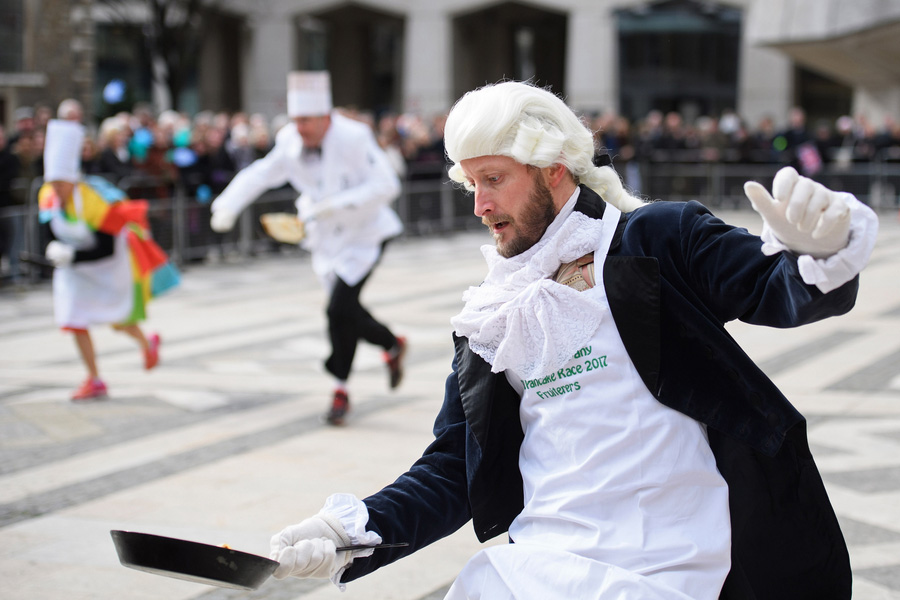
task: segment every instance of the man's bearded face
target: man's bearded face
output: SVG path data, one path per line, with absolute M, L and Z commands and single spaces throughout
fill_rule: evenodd
M 526 197 L 512 214 L 486 214 L 481 220 L 491 231 L 499 254 L 506 258 L 518 255 L 526 251 L 539 241 L 556 216 L 556 211 L 551 192 L 540 178 L 541 170 L 529 167 L 531 174 L 531 187 Z

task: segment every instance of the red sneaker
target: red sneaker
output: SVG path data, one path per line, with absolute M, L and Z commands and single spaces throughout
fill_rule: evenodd
M 153 333 L 148 339 L 148 347 L 144 352 L 145 370 L 151 370 L 159 363 L 159 347 L 161 342 L 160 335 Z
M 78 389 L 74 391 L 71 397 L 71 401 L 88 401 L 103 398 L 107 396 L 107 388 L 105 384 L 102 380 L 89 377 L 81 385 Z
M 405 337 L 397 337 L 397 344 L 391 349 L 384 352 L 383 357 L 389 372 L 389 384 L 391 389 L 397 388 L 401 382 L 403 377 L 403 362 L 407 348 L 407 342 Z
M 345 421 L 345 417 L 349 409 L 349 399 L 347 393 L 342 390 L 335 390 L 332 405 L 326 416 L 327 423 L 337 426 L 343 425 Z

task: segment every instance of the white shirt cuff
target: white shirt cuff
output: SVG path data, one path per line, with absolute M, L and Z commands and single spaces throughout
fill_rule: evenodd
M 365 530 L 369 517 L 366 505 L 353 494 L 345 493 L 337 493 L 328 497 L 320 513 L 328 513 L 338 519 L 349 537 L 352 544 L 376 545 L 382 542 L 382 538 L 376 533 Z M 349 562 L 348 565 L 336 572 L 330 580 L 344 592 L 346 585 L 339 581 L 343 573 L 350 566 Z M 371 556 L 373 549 L 353 551 L 352 558 Z

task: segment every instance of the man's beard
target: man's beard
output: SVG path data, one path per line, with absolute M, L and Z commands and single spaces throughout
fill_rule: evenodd
M 537 243 L 556 216 L 557 212 L 551 192 L 539 178 L 540 171 L 536 171 L 533 180 L 533 186 L 528 196 L 527 203 L 519 218 L 514 221 L 507 215 L 483 219 L 483 223 L 488 226 L 492 223 L 506 221 L 513 235 L 507 242 L 503 243 L 498 235 L 494 234 L 495 241 L 498 253 L 505 258 L 509 258 L 521 254 Z

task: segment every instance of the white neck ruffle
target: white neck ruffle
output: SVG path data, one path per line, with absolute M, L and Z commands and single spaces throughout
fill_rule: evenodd
M 571 359 L 594 335 L 607 309 L 605 304 L 595 300 L 596 295 L 577 291 L 550 279 L 561 265 L 575 260 L 600 248 L 604 224 L 602 220 L 591 218 L 577 211 L 563 210 L 539 242 L 522 254 L 509 258 L 502 258 L 492 244 L 480 248 L 488 264 L 488 274 L 481 286 L 469 288 L 463 295 L 464 309 L 450 320 L 457 335 L 467 338 L 470 348 L 492 366 L 492 372 L 513 371 L 522 377 L 530 379 L 555 371 Z

